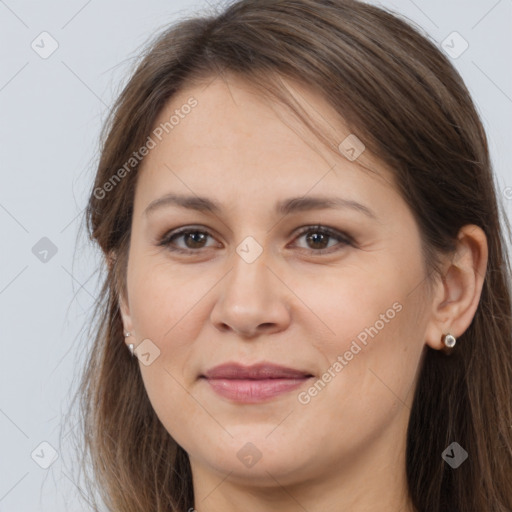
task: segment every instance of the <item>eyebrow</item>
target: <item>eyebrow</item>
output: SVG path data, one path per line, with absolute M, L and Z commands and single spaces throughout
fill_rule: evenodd
M 376 214 L 368 207 L 358 202 L 340 197 L 326 196 L 304 196 L 290 198 L 277 202 L 274 210 L 277 215 L 285 215 L 293 213 L 321 209 L 351 209 L 359 212 L 375 220 L 377 219 Z M 222 211 L 222 205 L 214 200 L 205 197 L 181 195 L 170 193 L 151 202 L 144 211 L 143 214 L 148 215 L 158 209 L 170 206 L 176 206 L 197 211 L 220 215 Z

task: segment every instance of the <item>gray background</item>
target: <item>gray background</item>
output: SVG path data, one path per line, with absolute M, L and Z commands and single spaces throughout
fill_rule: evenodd
M 76 500 L 75 469 L 69 433 L 76 419 L 65 426 L 62 421 L 76 383 L 77 367 L 89 345 L 81 329 L 89 316 L 97 291 L 99 254 L 89 246 L 85 236 L 78 237 L 80 222 L 97 160 L 99 131 L 109 106 L 125 82 L 131 61 L 148 38 L 169 22 L 192 11 L 210 8 L 206 2 L 150 0 L 143 3 L 112 0 L 34 1 L 0 0 L 0 161 L 2 177 L 0 192 L 1 259 L 0 292 L 1 330 L 0 387 L 0 512 L 85 510 Z M 422 27 L 439 44 L 456 30 L 470 45 L 466 51 L 453 60 L 473 96 L 487 131 L 502 201 L 510 219 L 512 210 L 512 153 L 511 149 L 512 89 L 511 54 L 512 0 L 435 0 L 398 0 L 375 3 L 398 11 Z M 45 59 L 30 46 L 35 39 L 39 53 L 51 47 L 47 38 L 43 47 L 39 35 L 45 30 L 58 42 L 58 50 Z M 448 42 L 458 52 L 462 43 L 452 37 Z M 59 455 L 52 464 L 52 450 L 42 442 L 50 443 Z

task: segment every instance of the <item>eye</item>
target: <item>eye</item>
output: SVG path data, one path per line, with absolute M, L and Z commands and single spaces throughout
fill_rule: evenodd
M 198 252 L 198 249 L 202 249 L 205 248 L 204 242 L 211 236 L 207 231 L 191 228 L 190 227 L 167 233 L 158 244 L 160 246 L 164 246 L 174 252 L 190 254 L 194 252 Z M 176 247 L 173 241 L 182 238 L 185 244 L 185 247 Z
M 320 254 L 329 253 L 339 249 L 332 250 L 329 248 L 338 245 L 346 246 L 355 244 L 350 236 L 336 230 L 323 226 L 318 225 L 316 226 L 310 226 L 301 230 L 297 239 L 299 239 L 306 235 L 305 239 L 307 243 L 312 244 L 313 249 L 306 249 L 309 253 Z M 334 244 L 328 247 L 329 239 L 333 239 L 338 240 L 339 244 Z
M 163 236 L 157 245 L 166 247 L 169 251 L 186 254 L 198 253 L 200 249 L 209 248 L 205 243 L 209 237 L 213 238 L 211 234 L 207 231 L 193 227 L 189 227 L 169 232 Z M 318 225 L 316 226 L 307 226 L 301 230 L 295 240 L 305 237 L 306 243 L 311 244 L 309 248 L 301 248 L 312 254 L 321 254 L 333 252 L 340 249 L 331 250 L 334 245 L 329 246 L 329 241 L 333 239 L 339 241 L 334 246 L 341 245 L 342 247 L 348 245 L 354 245 L 353 239 L 348 235 L 339 231 L 323 226 Z M 185 247 L 176 245 L 176 240 L 180 239 L 184 242 Z

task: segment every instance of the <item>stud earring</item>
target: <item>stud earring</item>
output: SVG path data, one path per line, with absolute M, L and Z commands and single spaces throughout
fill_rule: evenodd
M 455 346 L 456 342 L 456 338 L 452 335 L 448 333 L 448 334 L 443 335 L 442 340 L 443 338 L 444 345 L 449 348 L 453 348 Z
M 131 356 L 134 356 L 134 345 L 135 344 L 132 343 L 128 344 L 128 349 L 130 350 Z M 131 336 L 131 332 L 125 332 L 124 335 L 125 337 L 129 337 Z

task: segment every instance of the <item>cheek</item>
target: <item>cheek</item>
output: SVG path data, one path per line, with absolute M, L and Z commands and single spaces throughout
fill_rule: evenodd
M 395 423 L 397 429 L 405 428 L 407 415 L 411 406 L 414 384 L 422 347 L 421 336 L 414 334 L 416 311 L 407 301 L 392 303 L 384 295 L 373 296 L 373 302 L 354 301 L 346 303 L 346 309 L 336 316 L 338 322 L 332 324 L 337 333 L 336 340 L 327 344 L 326 339 L 319 341 L 319 348 L 328 361 L 318 378 L 299 398 L 299 416 L 314 422 L 315 428 L 325 433 L 324 442 L 328 442 L 334 452 L 365 446 L 376 436 L 387 430 Z
M 206 274 L 192 268 L 180 269 L 177 265 L 173 265 L 162 256 L 154 257 L 146 257 L 133 258 L 129 269 L 128 280 L 130 299 L 130 311 L 134 328 L 139 337 L 150 338 L 160 345 L 183 339 L 183 329 L 201 329 L 198 323 L 189 321 L 195 314 L 195 308 L 213 285 L 215 281 Z
M 171 272 L 168 264 L 148 264 L 137 266 L 137 262 L 134 258 L 132 270 L 129 276 L 130 312 L 134 329 L 137 334 L 137 343 L 149 338 L 159 349 L 159 356 L 148 366 L 138 363 L 148 397 L 156 414 L 171 436 L 180 439 L 187 438 L 187 428 L 204 420 L 198 405 L 186 388 L 188 384 L 185 377 L 187 365 L 192 353 L 191 340 L 197 338 L 201 326 L 196 322 L 190 321 L 194 314 L 194 307 L 206 291 L 193 286 L 177 272 Z
M 403 319 L 403 310 L 407 296 L 408 282 L 391 266 L 376 261 L 370 265 L 345 267 L 339 270 L 330 269 L 322 275 L 316 275 L 309 279 L 299 276 L 292 287 L 297 296 L 303 299 L 311 313 L 309 315 L 311 325 L 315 324 L 320 333 L 319 342 L 329 353 L 349 350 L 352 340 L 357 339 L 363 344 L 372 340 L 387 338 L 382 333 L 386 332 L 390 334 Z M 302 317 L 306 318 L 306 311 Z
M 344 269 L 343 273 L 317 285 L 307 296 L 307 305 L 321 321 L 313 320 L 321 329 L 321 334 L 313 337 L 316 350 L 324 357 L 320 376 L 325 384 L 320 383 L 308 396 L 321 407 L 334 403 L 341 406 L 337 413 L 345 418 L 367 416 L 368 421 L 377 418 L 379 409 L 383 414 L 410 398 L 409 393 L 414 382 L 418 365 L 424 345 L 423 334 L 423 312 L 421 293 L 422 270 L 419 257 L 402 252 L 402 262 L 391 256 L 387 260 L 381 254 L 375 264 L 359 268 Z M 408 260 L 407 273 L 399 270 Z

